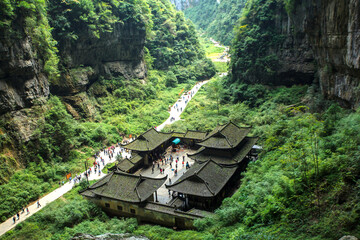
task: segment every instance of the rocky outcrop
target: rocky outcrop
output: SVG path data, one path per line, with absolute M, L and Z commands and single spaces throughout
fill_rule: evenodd
M 347 235 L 342 237 L 338 240 L 357 240 L 359 239 L 354 236 Z
M 278 73 L 280 78 L 283 82 L 291 83 L 293 79 L 299 82 L 308 83 L 317 76 L 323 94 L 326 98 L 338 100 L 344 106 L 352 108 L 359 106 L 360 100 L 360 4 L 359 0 L 344 0 L 340 1 L 334 0 L 296 0 L 294 6 L 293 11 L 288 15 L 283 8 L 277 23 L 277 27 L 280 28 L 282 33 L 287 36 L 283 44 L 279 49 L 277 54 L 282 61 L 281 68 Z
M 49 85 L 47 77 L 43 72 L 43 66 L 40 61 L 36 58 L 36 51 L 34 48 L 30 37 L 25 37 L 22 39 L 11 39 L 3 37 L 5 38 L 0 38 L 0 115 L 10 111 L 17 110 L 28 107 L 30 107 L 37 101 L 42 101 L 48 97 L 49 93 Z M 1 33 L 0 31 L 0 36 L 5 36 Z
M 340 1 L 334 0 L 317 0 L 312 12 L 304 18 L 305 31 L 309 37 L 319 69 L 319 81 L 323 94 L 328 98 L 339 100 L 343 105 L 354 108 L 359 107 L 360 99 L 360 5 L 359 0 L 344 0 Z M 307 7 L 313 6 L 313 1 L 308 0 Z
M 16 143 L 22 143 L 30 141 L 36 137 L 36 131 L 38 127 L 39 122 L 44 120 L 44 113 L 46 110 L 45 105 L 37 105 L 30 108 L 25 108 L 17 111 L 13 111 L 0 116 L 0 120 L 5 123 L 4 127 Z
M 55 94 L 64 96 L 73 95 L 85 91 L 95 81 L 101 76 L 108 78 L 112 78 L 122 76 L 129 79 L 134 78 L 142 79 L 146 77 L 146 67 L 144 61 L 144 48 L 146 32 L 144 27 L 129 23 L 125 24 L 117 23 L 114 27 L 112 32 L 105 32 L 101 34 L 99 38 L 93 36 L 90 32 L 86 31 L 79 33 L 79 37 L 76 41 L 72 40 L 63 41 L 59 40 L 59 48 L 62 61 L 61 64 L 67 69 L 60 80 L 51 84 L 51 92 Z

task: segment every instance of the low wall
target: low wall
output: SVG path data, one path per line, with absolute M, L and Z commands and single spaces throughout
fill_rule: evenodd
M 132 217 L 137 218 L 139 224 L 144 223 L 152 223 L 161 225 L 169 227 L 175 227 L 179 229 L 194 229 L 193 222 L 195 219 L 202 218 L 206 215 L 211 213 L 195 209 L 193 212 L 183 212 L 175 209 L 174 207 L 149 201 L 143 204 L 130 203 L 102 197 L 98 199 L 92 198 L 88 198 L 93 202 L 101 207 L 104 211 L 110 215 L 124 217 Z

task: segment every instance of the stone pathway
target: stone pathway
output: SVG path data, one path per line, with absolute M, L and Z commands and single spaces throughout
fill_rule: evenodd
M 29 210 L 29 214 L 24 213 L 20 215 L 20 219 L 13 223 L 12 217 L 0 224 L 0 236 L 13 228 L 18 224 L 34 214 L 40 210 L 48 204 L 54 201 L 72 189 L 74 185 L 73 181 L 66 183 L 60 187 L 39 199 L 39 203 L 41 204 L 41 208 L 37 208 L 37 203 L 35 202 L 27 206 Z M 202 85 L 206 84 L 209 81 L 203 81 L 196 84 L 191 91 L 192 93 L 192 97 L 187 98 L 187 95 L 182 94 L 180 99 L 173 105 L 176 107 L 172 107 L 170 112 L 170 116 L 164 123 L 157 127 L 157 131 L 161 131 L 167 124 L 171 124 L 176 121 L 180 119 L 180 114 L 184 111 L 187 104 L 191 99 L 195 95 Z M 116 147 L 114 151 L 114 157 L 110 160 L 108 155 L 105 155 L 102 151 L 100 155 L 104 160 L 106 164 L 114 162 L 116 159 L 116 154 L 117 156 L 120 152 L 124 158 L 130 156 L 130 154 L 124 151 L 121 153 L 121 147 Z M 178 162 L 178 176 L 174 178 L 173 175 L 174 174 L 170 168 L 169 164 L 165 171 L 165 176 L 167 173 L 171 177 L 173 182 L 179 177 L 183 174 L 184 170 L 180 160 L 180 165 Z M 165 203 L 170 200 L 165 198 L 168 194 L 167 190 L 164 185 L 158 190 L 158 196 L 160 202 Z M 97 180 L 107 175 L 101 172 L 100 175 L 94 173 L 90 174 L 89 180 Z M 151 167 L 150 170 L 151 177 L 163 177 L 164 175 L 160 175 L 159 171 L 156 166 L 155 174 L 151 174 Z M 172 116 L 176 120 L 171 121 Z M 84 178 L 84 173 L 82 173 L 82 178 Z M 186 104 L 185 105 L 185 100 L 188 100 Z M 173 155 L 176 159 L 177 155 Z M 189 159 L 189 163 L 192 164 Z
M 186 154 L 195 152 L 195 150 L 181 148 L 178 152 L 172 153 L 169 151 L 173 148 L 169 147 L 165 156 L 168 158 L 171 154 L 174 159 L 171 166 L 169 161 L 165 164 L 161 164 L 161 161 L 158 160 L 155 165 L 154 172 L 152 174 L 152 168 L 150 167 L 146 169 L 141 169 L 134 174 L 140 174 L 143 176 L 157 178 L 162 178 L 167 175 L 168 177 L 167 181 L 157 190 L 158 200 L 160 203 L 167 204 L 172 198 L 168 195 L 168 190 L 165 186 L 165 184 L 170 184 L 168 179 L 171 179 L 171 183 L 173 183 L 179 178 L 186 172 L 186 162 L 189 162 L 190 167 L 194 164 L 194 160 L 190 159 Z M 174 171 L 176 168 L 175 166 L 177 157 L 179 158 L 178 165 L 177 171 L 178 170 L 177 176 L 176 177 Z M 160 175 L 160 171 L 156 164 L 159 163 L 160 168 L 165 168 L 165 173 Z M 185 156 L 184 167 L 182 164 L 183 156 Z M 154 197 L 155 200 L 155 194 Z
M 180 116 L 181 114 L 185 109 L 190 100 L 191 100 L 201 87 L 202 86 L 208 82 L 208 80 L 206 81 L 199 82 L 189 91 L 185 93 L 191 93 L 186 95 L 185 94 L 184 92 L 179 99 L 177 101 L 171 108 L 169 112 L 170 114 L 169 118 L 163 123 L 161 125 L 157 126 L 156 130 L 161 131 L 165 126 L 173 123 L 176 121 L 180 120 Z
M 20 215 L 20 219 L 13 223 L 12 217 L 4 222 L 0 224 L 0 236 L 16 226 L 19 223 L 23 221 L 37 212 L 43 208 L 43 207 L 52 202 L 71 190 L 75 184 L 74 185 L 74 181 L 66 183 L 60 187 L 39 199 L 39 204 L 40 202 L 41 207 L 37 208 L 37 201 L 27 206 L 29 210 L 29 214 L 24 213 Z M 112 162 L 116 161 L 116 155 L 120 153 L 125 157 L 129 155 L 129 154 L 125 152 L 121 153 L 121 148 L 117 146 L 114 150 L 114 157 L 110 160 L 108 155 L 104 155 L 103 151 L 100 155 L 104 159 L 105 165 Z M 89 181 L 92 180 L 96 180 L 102 178 L 107 174 L 102 173 L 99 175 L 92 172 L 89 177 Z M 82 178 L 85 178 L 84 173 L 82 173 Z

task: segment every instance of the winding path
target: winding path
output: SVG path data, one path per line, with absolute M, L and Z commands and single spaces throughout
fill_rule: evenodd
M 34 214 L 43 208 L 43 207 L 59 198 L 63 195 L 68 192 L 72 189 L 74 185 L 73 181 L 66 183 L 60 187 L 39 199 L 41 207 L 37 208 L 37 203 L 35 202 L 27 206 L 29 210 L 29 214 L 24 213 L 20 215 L 20 219 L 14 223 L 12 217 L 0 224 L 0 236 L 4 234 L 13 228 L 18 224 Z M 180 115 L 185 109 L 188 103 L 194 95 L 195 95 L 202 85 L 206 84 L 209 81 L 202 81 L 204 82 L 199 82 L 194 86 L 190 92 L 192 92 L 192 97 L 188 95 L 183 94 L 173 106 L 169 112 L 170 116 L 166 121 L 157 127 L 157 130 L 160 131 L 167 125 L 172 123 L 180 119 Z M 112 162 L 116 161 L 116 155 L 121 154 L 124 158 L 129 154 L 124 151 L 121 151 L 121 147 L 116 147 L 114 150 L 114 157 L 110 160 L 108 155 L 101 152 L 100 156 L 104 159 L 105 165 Z M 90 175 L 89 180 L 96 180 L 101 178 L 107 175 L 101 172 L 100 175 L 93 173 Z M 177 103 L 177 108 L 175 107 Z M 187 100 L 187 103 L 184 102 Z M 81 174 L 84 176 L 84 173 Z M 174 120 L 171 119 L 174 118 Z

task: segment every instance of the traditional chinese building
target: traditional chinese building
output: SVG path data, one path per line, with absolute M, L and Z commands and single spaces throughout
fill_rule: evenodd
M 132 151 L 132 158 L 121 160 L 111 173 L 80 193 L 85 197 L 100 205 L 106 212 L 112 215 L 137 218 L 139 222 L 147 222 L 182 228 L 192 228 L 193 220 L 206 216 L 219 206 L 225 197 L 231 196 L 238 187 L 241 174 L 249 162 L 252 149 L 258 138 L 246 137 L 251 129 L 247 127 L 239 127 L 231 122 L 224 125 L 218 126 L 210 133 L 189 130 L 185 133 L 161 133 L 152 128 L 145 132 L 132 142 L 122 146 Z M 144 166 L 150 165 L 170 146 L 180 142 L 187 144 L 197 151 L 187 156 L 194 160 L 194 164 L 175 181 L 165 186 L 173 193 L 174 198 L 166 204 L 157 203 L 157 190 L 165 183 L 167 176 L 160 178 L 153 178 L 129 174 Z
M 172 227 L 175 226 L 182 229 L 189 229 L 193 228 L 193 222 L 195 219 L 203 217 L 210 213 L 195 209 L 187 212 L 179 211 L 175 207 L 157 203 L 157 190 L 163 185 L 167 178 L 167 176 L 160 178 L 154 178 L 139 176 L 118 171 L 114 171 L 101 179 L 80 193 L 81 195 L 97 204 L 106 212 L 110 215 L 116 216 L 137 218 L 138 222 L 162 224 L 161 225 Z
M 143 158 L 142 163 L 147 166 L 151 164 L 153 160 L 155 160 L 157 155 L 162 154 L 166 149 L 169 146 L 170 140 L 173 137 L 171 133 L 165 133 L 159 132 L 153 128 L 151 128 L 139 136 L 136 140 L 125 145 L 122 146 L 129 150 L 131 150 Z
M 249 155 L 253 146 L 258 139 L 245 136 L 250 132 L 250 128 L 241 128 L 231 122 L 225 125 L 218 126 L 201 141 L 197 143 L 200 147 L 198 151 L 188 156 L 195 160 L 195 164 L 182 176 L 175 183 L 165 186 L 169 189 L 178 193 L 178 197 L 182 200 L 181 208 L 185 209 L 189 209 L 194 207 L 206 210 L 214 210 L 219 206 L 224 198 L 231 195 L 238 186 L 240 178 L 240 174 L 246 167 L 250 159 Z

